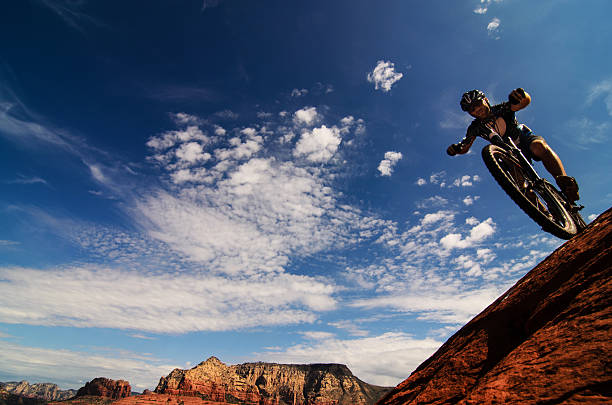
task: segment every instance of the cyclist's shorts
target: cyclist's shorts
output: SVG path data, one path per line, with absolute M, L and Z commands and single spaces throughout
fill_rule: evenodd
M 544 140 L 544 138 L 540 136 L 535 135 L 526 125 L 520 124 L 519 126 L 520 132 L 519 139 L 519 143 L 518 145 L 522 152 L 529 161 L 533 160 L 538 161 L 542 160 L 532 155 L 530 148 L 531 143 L 536 140 Z

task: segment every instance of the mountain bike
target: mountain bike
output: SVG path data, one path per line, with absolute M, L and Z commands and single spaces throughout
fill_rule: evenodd
M 585 207 L 568 200 L 565 195 L 549 182 L 541 177 L 511 138 L 495 136 L 491 143 L 484 147 L 482 151 L 482 157 L 488 169 L 501 187 L 523 211 L 545 231 L 563 239 L 569 239 L 586 228 L 586 223 L 578 211 Z

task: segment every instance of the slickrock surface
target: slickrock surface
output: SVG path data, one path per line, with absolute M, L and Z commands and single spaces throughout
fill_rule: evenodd
M 113 405 L 192 405 L 220 405 L 227 404 L 224 402 L 216 402 L 205 400 L 200 397 L 188 396 L 177 396 L 173 395 L 149 393 L 143 395 L 129 397 L 113 402 Z
M 48 383 L 40 383 L 30 384 L 26 381 L 22 381 L 18 382 L 2 382 L 0 385 L 7 393 L 27 398 L 33 398 L 53 401 L 64 400 L 75 396 L 77 390 L 60 390 L 56 384 Z
M 250 363 L 228 366 L 214 357 L 189 370 L 174 369 L 167 377 L 162 377 L 155 392 L 159 394 L 167 394 L 185 396 L 197 396 L 206 400 L 221 402 L 234 402 L 265 405 L 282 405 L 286 404 L 305 405 L 361 405 L 372 404 L 390 389 L 367 384 L 355 377 L 345 365 L 333 364 L 290 365 L 263 363 Z
M 117 380 L 117 381 L 101 377 L 99 377 L 89 382 L 83 387 L 79 389 L 76 396 L 78 397 L 89 396 L 94 396 L 114 399 L 118 399 L 130 396 L 131 388 L 128 382 L 124 380 Z
M 584 232 L 566 243 L 526 275 L 507 292 L 450 338 L 437 352 L 414 371 L 412 375 L 379 401 L 379 405 L 420 404 L 595 404 L 612 403 L 612 208 L 593 222 Z

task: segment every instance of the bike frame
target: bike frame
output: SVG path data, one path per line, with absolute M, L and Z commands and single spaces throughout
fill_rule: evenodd
M 504 143 L 504 147 L 512 153 L 512 155 L 516 157 L 519 162 L 521 166 L 526 172 L 529 177 L 529 180 L 532 181 L 532 189 L 534 185 L 538 185 L 542 184 L 545 180 L 538 174 L 532 165 L 522 152 L 510 137 L 503 138 Z M 572 212 L 576 212 L 584 208 L 584 206 L 571 202 L 564 198 L 564 201 L 566 205 Z

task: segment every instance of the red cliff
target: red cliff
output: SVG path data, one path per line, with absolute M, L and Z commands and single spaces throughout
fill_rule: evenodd
M 87 396 L 92 396 L 103 397 L 113 399 L 118 399 L 131 396 L 131 388 L 128 382 L 124 380 L 116 380 L 118 381 L 100 377 L 89 382 L 83 387 L 79 389 L 76 396 L 78 397 Z
M 159 394 L 200 397 L 205 400 L 234 403 L 265 405 L 371 405 L 390 388 L 373 386 L 363 382 L 354 376 L 345 365 L 333 364 L 289 365 L 265 363 L 250 363 L 228 366 L 212 356 L 210 359 L 189 370 L 174 369 L 167 377 L 162 377 L 155 392 Z
M 563 245 L 519 281 L 508 291 L 454 335 L 430 358 L 415 370 L 410 377 L 379 401 L 378 405 L 431 404 L 508 404 L 612 403 L 612 209 L 604 213 L 582 233 Z

